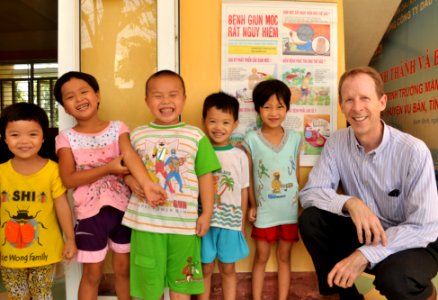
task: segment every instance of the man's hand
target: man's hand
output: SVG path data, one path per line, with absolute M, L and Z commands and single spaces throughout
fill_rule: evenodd
M 327 281 L 329 286 L 333 288 L 333 284 L 342 288 L 348 288 L 352 286 L 358 277 L 365 269 L 368 263 L 368 261 L 364 255 L 358 250 L 355 250 L 352 254 L 339 262 L 335 265 L 328 275 Z
M 360 243 L 368 245 L 372 244 L 377 245 L 381 242 L 384 247 L 388 244 L 386 234 L 380 221 L 374 213 L 360 199 L 354 197 L 349 199 L 345 202 L 344 207 L 348 212 L 352 220 L 355 225 L 357 232 L 358 239 Z

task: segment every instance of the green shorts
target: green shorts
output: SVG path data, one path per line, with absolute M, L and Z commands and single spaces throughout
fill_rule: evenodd
M 132 297 L 155 300 L 160 298 L 163 294 L 165 286 L 173 292 L 184 294 L 203 294 L 204 288 L 200 251 L 200 238 L 195 235 L 163 234 L 132 230 L 131 243 L 130 268 L 130 289 Z

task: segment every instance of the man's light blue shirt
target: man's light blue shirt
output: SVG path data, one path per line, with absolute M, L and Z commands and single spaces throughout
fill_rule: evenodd
M 319 160 L 310 173 L 308 182 L 300 193 L 300 201 L 304 208 L 312 206 L 340 215 L 345 215 L 342 211 L 345 202 L 353 196 L 360 199 L 376 214 L 385 230 L 388 238 L 388 245 L 363 245 L 359 249 L 369 261 L 372 267 L 390 255 L 406 249 L 424 247 L 438 238 L 438 197 L 433 162 L 431 154 L 424 142 L 383 123 L 384 131 L 382 142 L 377 148 L 367 153 L 357 140 L 351 127 L 337 131 L 327 140 Z M 343 194 L 336 193 L 340 183 L 344 192 Z

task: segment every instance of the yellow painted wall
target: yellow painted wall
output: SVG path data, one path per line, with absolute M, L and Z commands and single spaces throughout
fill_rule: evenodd
M 103 119 L 120 119 L 126 122 L 130 128 L 146 123 L 152 119 L 144 102 L 144 81 L 156 68 L 154 47 L 156 47 L 156 37 L 150 35 L 148 39 L 132 38 L 132 45 L 129 52 L 125 53 L 128 66 L 128 73 L 117 68 L 114 60 L 116 43 L 124 42 L 113 39 L 110 35 L 116 35 L 124 28 L 117 27 L 119 23 L 111 21 L 120 17 L 123 1 L 104 1 L 104 23 L 100 29 L 90 27 L 88 30 L 99 30 L 92 37 L 92 47 L 82 49 L 81 70 L 95 74 L 101 85 L 102 103 L 100 114 Z M 221 0 L 180 0 L 180 62 L 181 74 L 185 80 L 187 91 L 187 100 L 183 113 L 183 121 L 201 127 L 201 110 L 203 101 L 207 95 L 220 90 L 221 78 Z M 308 271 L 313 270 L 312 262 L 303 245 L 301 241 L 294 245 L 292 255 L 292 271 Z M 344 72 L 344 41 L 342 0 L 319 0 L 319 2 L 338 2 L 338 50 L 339 54 L 338 73 Z M 250 271 L 255 248 L 249 237 L 251 256 L 237 264 L 238 271 L 245 272 Z M 300 186 L 303 186 L 307 179 L 310 168 L 301 168 Z M 117 77 L 132 79 L 132 86 L 128 88 L 118 82 Z M 267 270 L 276 271 L 275 255 L 271 255 Z M 338 109 L 338 127 L 345 127 L 345 119 Z M 140 8 L 139 13 L 147 9 L 151 10 L 152 6 Z M 156 15 L 156 11 L 152 11 L 151 19 Z M 131 20 L 135 20 L 135 16 L 130 15 Z M 151 23 L 151 30 L 155 30 Z
M 156 71 L 157 63 L 157 49 L 156 26 L 157 11 L 155 2 L 141 1 L 133 2 L 106 0 L 101 2 L 90 0 L 81 0 L 81 70 L 85 72 L 90 73 L 96 77 L 100 85 L 101 103 L 99 110 L 100 118 L 108 120 L 122 120 L 132 129 L 151 120 L 151 115 L 148 111 L 144 101 L 145 90 L 144 86 L 147 78 Z
M 187 100 L 183 115 L 183 121 L 194 125 L 202 126 L 201 119 L 202 103 L 206 96 L 211 93 L 220 90 L 221 78 L 221 0 L 182 0 L 180 4 L 180 37 L 181 75 L 185 80 L 187 91 Z M 310 258 L 301 241 L 293 246 L 292 259 L 292 271 L 309 271 L 314 269 Z M 340 75 L 345 70 L 344 51 L 344 41 L 342 0 L 321 0 L 317 2 L 338 2 L 338 48 L 339 56 L 338 71 Z M 250 237 L 250 257 L 238 263 L 237 267 L 238 271 L 250 271 L 255 248 Z M 307 179 L 310 168 L 301 168 L 300 186 L 303 186 Z M 276 270 L 275 255 L 271 255 L 267 270 L 272 271 Z M 338 127 L 345 127 L 345 119 L 338 109 Z

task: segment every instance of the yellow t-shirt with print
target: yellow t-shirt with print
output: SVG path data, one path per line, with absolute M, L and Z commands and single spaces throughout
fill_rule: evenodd
M 22 175 L 14 170 L 10 160 L 0 165 L 0 213 L 1 223 L 0 234 L 1 256 L 1 266 L 9 268 L 28 268 L 52 264 L 61 261 L 64 243 L 57 219 L 54 204 L 54 200 L 62 195 L 66 190 L 61 181 L 57 163 L 49 160 L 47 164 L 35 174 L 29 175 Z

